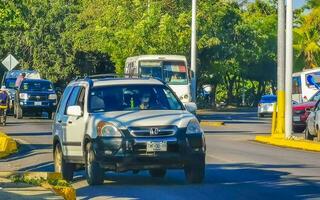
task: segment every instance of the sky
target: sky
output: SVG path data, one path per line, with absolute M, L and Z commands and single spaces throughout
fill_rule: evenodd
M 306 0 L 293 0 L 293 1 L 294 8 L 299 8 L 303 6 L 305 4 Z
M 300 8 L 305 4 L 306 0 L 291 0 L 293 1 L 293 5 L 295 9 L 298 8 Z M 249 1 L 253 1 L 255 0 L 251 0 Z

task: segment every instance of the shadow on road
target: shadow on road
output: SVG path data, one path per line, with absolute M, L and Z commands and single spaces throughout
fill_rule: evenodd
M 14 137 L 17 136 L 32 136 L 30 137 L 37 136 L 52 136 L 52 132 L 38 132 L 28 133 L 24 133 L 18 132 L 20 133 L 8 133 L 6 134 Z
M 223 121 L 226 123 L 236 123 L 255 124 L 269 124 L 271 119 L 271 117 L 262 118 L 258 118 L 256 112 L 228 112 L 224 113 L 214 112 L 213 113 L 209 113 L 199 114 L 198 115 L 201 120 L 206 120 Z
M 107 174 L 106 180 L 104 185 L 91 187 L 84 183 L 79 188 L 79 182 L 74 184 L 77 189 L 77 194 L 80 199 L 105 198 L 151 199 L 244 199 L 268 199 L 272 198 L 279 199 L 297 199 L 318 198 L 320 195 L 320 185 L 313 181 L 306 180 L 301 177 L 290 176 L 290 173 L 277 171 L 277 169 L 284 168 L 308 168 L 308 166 L 298 165 L 258 165 L 241 163 L 235 164 L 208 164 L 206 170 L 206 178 L 203 184 L 199 185 L 190 185 L 185 182 L 183 171 L 173 170 L 167 175 L 165 179 L 157 179 L 149 177 L 146 172 L 136 175 L 130 173 L 122 174 Z

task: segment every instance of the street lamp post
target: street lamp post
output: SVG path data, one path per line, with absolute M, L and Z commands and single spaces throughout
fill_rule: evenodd
M 196 77 L 197 71 L 196 63 L 197 55 L 197 44 L 196 37 L 197 39 L 196 22 L 196 16 L 197 4 L 197 0 L 192 0 L 192 23 L 191 30 L 192 28 L 191 45 L 191 70 L 193 71 L 194 75 L 192 78 L 191 91 L 192 89 L 192 99 L 195 103 L 196 99 L 196 83 L 197 75 Z
M 278 0 L 278 28 L 277 32 L 278 37 L 277 50 L 277 100 L 278 98 L 277 105 L 278 107 L 277 112 L 277 116 L 275 132 L 274 134 L 278 135 L 278 136 L 282 137 L 284 133 L 284 129 L 285 101 L 285 78 L 284 80 L 285 72 L 285 0 Z
M 285 136 L 286 138 L 290 138 L 292 134 L 292 82 L 293 60 L 293 0 L 287 0 L 286 24 L 286 66 L 285 70 L 286 70 L 285 76 L 286 80 L 286 100 L 285 119 Z

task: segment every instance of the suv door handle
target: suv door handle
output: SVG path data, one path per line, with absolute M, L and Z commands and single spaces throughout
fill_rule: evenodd
M 72 121 L 68 121 L 68 124 L 72 124 Z
M 62 123 L 62 120 L 59 120 L 56 122 L 61 123 Z

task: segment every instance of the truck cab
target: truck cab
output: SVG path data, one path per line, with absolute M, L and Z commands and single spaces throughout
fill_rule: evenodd
M 52 83 L 50 81 L 41 79 L 24 79 L 17 91 L 15 97 L 15 101 L 14 105 L 15 107 L 14 112 L 14 116 L 19 119 L 23 118 L 24 114 L 36 114 L 41 116 L 43 111 L 48 113 L 48 118 L 52 120 L 53 114 L 57 105 L 57 96 Z

